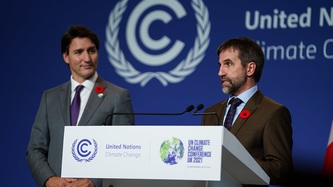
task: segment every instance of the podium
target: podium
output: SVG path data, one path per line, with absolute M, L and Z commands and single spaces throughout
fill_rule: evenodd
M 143 187 L 152 186 L 165 187 L 169 186 L 178 187 L 217 187 L 221 186 L 234 187 L 240 187 L 244 184 L 261 185 L 268 185 L 270 180 L 268 176 L 256 162 L 236 138 L 236 137 L 222 126 L 75 126 L 77 127 L 66 126 L 65 129 L 63 150 L 62 177 L 79 178 L 99 178 L 103 179 L 103 187 Z

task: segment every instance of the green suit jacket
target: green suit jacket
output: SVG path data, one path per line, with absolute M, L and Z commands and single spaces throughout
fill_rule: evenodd
M 270 184 L 285 185 L 290 178 L 293 170 L 292 151 L 293 140 L 292 137 L 291 115 L 288 109 L 284 106 L 265 96 L 258 90 L 249 100 L 244 106 L 243 111 L 247 109 L 250 113 L 250 117 L 244 119 L 239 116 L 235 116 L 236 118 L 235 122 L 230 130 L 268 175 L 270 178 Z M 212 115 L 205 115 L 202 119 L 202 125 L 218 125 L 222 125 L 223 116 L 226 111 L 227 99 L 206 109 L 205 112 L 216 112 L 220 119 L 218 124 L 217 123 L 216 116 Z

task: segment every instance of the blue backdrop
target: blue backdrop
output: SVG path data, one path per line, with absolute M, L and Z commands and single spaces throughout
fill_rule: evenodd
M 18 0 L 2 2 L 0 10 L 1 24 L 0 42 L 1 60 L 3 66 L 1 76 L 2 93 L 1 100 L 2 109 L 1 116 L 3 129 L 1 139 L 3 170 L 4 186 L 35 186 L 25 160 L 25 153 L 29 138 L 31 128 L 43 91 L 69 80 L 71 74 L 60 53 L 60 38 L 71 24 L 82 24 L 91 28 L 99 35 L 101 43 L 98 73 L 105 79 L 129 89 L 132 96 L 135 112 L 182 112 L 190 104 L 196 105 L 202 102 L 206 107 L 228 97 L 222 93 L 218 73 L 217 57 L 215 51 L 222 42 L 233 37 L 248 36 L 258 41 L 267 56 L 263 75 L 259 85 L 264 94 L 285 105 L 290 109 L 293 120 L 293 135 L 294 143 L 293 156 L 296 170 L 320 175 L 332 121 L 333 65 L 333 1 L 298 0 L 290 1 L 285 0 L 275 1 L 247 1 L 243 0 L 225 1 L 192 0 L 176 1 L 172 0 L 159 2 L 154 0 L 136 1 L 52 1 L 29 1 Z M 201 118 L 188 113 L 178 117 L 157 117 L 137 116 L 137 125 L 199 125 Z

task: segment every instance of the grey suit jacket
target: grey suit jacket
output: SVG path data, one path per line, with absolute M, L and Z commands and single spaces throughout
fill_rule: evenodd
M 46 91 L 43 94 L 37 114 L 34 123 L 32 127 L 30 140 L 26 154 L 27 161 L 32 174 L 38 186 L 43 186 L 48 178 L 52 176 L 61 176 L 62 150 L 64 130 L 65 126 L 70 125 L 71 84 L 69 80 L 68 82 Z M 107 116 L 114 112 L 129 113 L 133 112 L 129 91 L 104 80 L 100 77 L 98 77 L 94 86 L 95 87 L 99 85 L 104 87 L 104 97 L 100 99 L 94 89 L 91 93 L 78 125 L 80 126 L 89 125 L 102 125 Z M 134 119 L 133 115 L 115 115 L 109 117 L 106 125 L 134 125 Z M 98 179 L 91 179 L 96 187 L 102 187 L 102 180 Z
M 258 90 L 249 100 L 245 105 L 243 110 L 250 110 L 250 116 L 244 120 L 238 116 L 230 130 L 258 163 L 269 176 L 271 180 L 271 184 L 285 185 L 288 181 L 293 169 L 292 154 L 292 147 L 293 143 L 292 136 L 291 115 L 288 109 L 284 106 L 265 96 Z M 220 120 L 219 124 L 216 124 L 216 116 L 203 116 L 202 121 L 202 125 L 221 125 L 226 108 L 227 100 L 225 100 L 206 109 L 206 112 L 216 112 L 221 120 Z

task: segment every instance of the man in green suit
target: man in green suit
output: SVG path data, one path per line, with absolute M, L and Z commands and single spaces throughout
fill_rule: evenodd
M 263 95 L 258 88 L 257 84 L 260 80 L 264 65 L 264 55 L 262 49 L 256 42 L 249 38 L 245 37 L 231 39 L 221 44 L 217 50 L 217 54 L 219 58 L 219 68 L 218 75 L 221 79 L 222 89 L 224 93 L 229 95 L 229 98 L 216 104 L 207 108 L 205 112 L 216 112 L 221 120 L 216 124 L 216 116 L 204 115 L 202 119 L 202 125 L 219 125 L 223 125 L 229 120 L 231 126 L 230 130 L 268 175 L 270 178 L 270 184 L 277 185 L 287 185 L 293 170 L 292 153 L 292 147 L 293 143 L 292 134 L 291 115 L 288 109 L 284 106 Z M 240 99 L 240 103 L 236 109 L 234 117 L 231 121 L 227 114 L 231 105 L 229 101 L 235 98 Z

